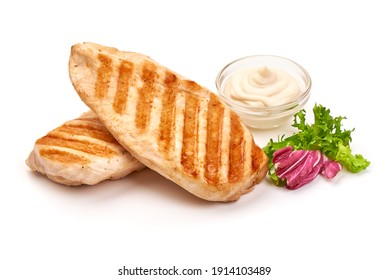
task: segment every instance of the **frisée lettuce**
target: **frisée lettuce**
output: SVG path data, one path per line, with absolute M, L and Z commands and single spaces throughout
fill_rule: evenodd
M 332 160 L 339 162 L 343 167 L 351 172 L 356 173 L 365 169 L 370 165 L 369 161 L 359 154 L 353 154 L 350 145 L 352 139 L 351 134 L 355 129 L 347 130 L 342 128 L 342 120 L 347 118 L 339 116 L 337 117 L 330 116 L 330 110 L 323 106 L 315 104 L 313 109 L 314 117 L 314 124 L 306 124 L 306 110 L 301 110 L 294 115 L 294 121 L 292 126 L 298 128 L 297 132 L 288 137 L 282 136 L 278 138 L 278 142 L 271 139 L 263 149 L 269 158 L 268 166 L 269 168 L 269 176 L 276 185 L 283 185 L 286 183 L 277 176 L 273 161 L 273 154 L 278 150 L 289 146 L 293 146 L 295 150 L 319 150 L 327 157 Z

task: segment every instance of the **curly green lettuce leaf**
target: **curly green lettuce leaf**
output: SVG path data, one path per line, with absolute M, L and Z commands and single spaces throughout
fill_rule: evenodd
M 363 157 L 362 155 L 358 154 L 353 155 L 350 147 L 339 144 L 338 151 L 334 158 L 343 166 L 347 168 L 350 172 L 357 173 L 365 169 L 369 166 L 370 162 Z
M 338 162 L 346 169 L 354 173 L 360 172 L 365 169 L 370 165 L 369 161 L 359 154 L 353 155 L 350 146 L 352 139 L 351 134 L 354 130 L 347 130 L 342 128 L 342 120 L 346 119 L 344 116 L 332 117 L 329 110 L 323 106 L 315 104 L 313 109 L 314 117 L 314 124 L 307 124 L 306 119 L 306 110 L 301 110 L 294 115 L 294 123 L 291 125 L 299 130 L 297 132 L 288 137 L 283 136 L 279 137 L 277 142 L 271 139 L 263 149 L 269 158 L 269 176 L 276 185 L 281 186 L 286 183 L 277 177 L 272 160 L 274 152 L 287 146 L 292 146 L 297 150 L 319 150 L 329 158 Z

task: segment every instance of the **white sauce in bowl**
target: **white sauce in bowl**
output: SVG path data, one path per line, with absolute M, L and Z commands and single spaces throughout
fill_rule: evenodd
M 237 102 L 247 105 L 259 108 L 263 108 L 285 104 L 295 100 L 302 94 L 303 86 L 300 81 L 285 71 L 277 68 L 272 68 L 263 66 L 259 68 L 250 68 L 237 71 L 227 82 L 224 89 L 224 94 L 228 97 Z

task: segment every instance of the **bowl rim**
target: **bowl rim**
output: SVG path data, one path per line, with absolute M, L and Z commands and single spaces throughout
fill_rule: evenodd
M 218 94 L 221 98 L 235 109 L 242 110 L 246 110 L 251 111 L 251 113 L 259 112 L 284 111 L 292 108 L 299 104 L 303 103 L 310 96 L 312 85 L 312 80 L 310 75 L 306 69 L 298 63 L 293 60 L 281 56 L 273 55 L 249 55 L 234 60 L 225 65 L 219 72 L 216 77 L 215 83 Z M 221 89 L 221 77 L 228 67 L 238 62 L 249 59 L 257 58 L 259 57 L 264 57 L 273 58 L 286 61 L 293 64 L 302 71 L 306 79 L 306 86 L 304 92 L 296 100 L 290 101 L 286 103 L 274 106 L 269 107 L 257 108 L 253 108 L 252 106 L 243 104 L 239 102 L 234 101 L 233 99 L 229 98 L 225 95 Z

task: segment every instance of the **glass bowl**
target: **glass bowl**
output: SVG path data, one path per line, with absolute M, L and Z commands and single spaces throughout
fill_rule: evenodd
M 284 124 L 292 119 L 293 115 L 304 107 L 310 96 L 312 82 L 309 74 L 302 66 L 291 60 L 279 56 L 265 55 L 255 55 L 241 58 L 233 61 L 226 65 L 218 74 L 216 80 L 216 87 L 220 98 L 237 113 L 245 124 L 250 127 L 260 129 L 270 129 Z M 300 84 L 300 94 L 292 100 L 272 106 L 257 106 L 249 105 L 233 99 L 229 96 L 225 94 L 225 88 L 230 78 L 243 69 L 254 68 L 260 68 L 265 66 L 269 68 L 278 69 L 286 72 Z

